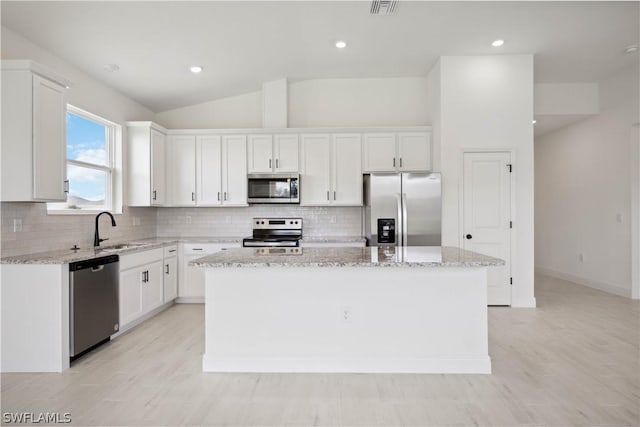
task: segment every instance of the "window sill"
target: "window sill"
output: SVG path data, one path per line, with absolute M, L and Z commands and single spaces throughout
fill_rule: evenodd
M 47 215 L 59 215 L 63 216 L 72 215 L 96 215 L 99 213 L 107 211 L 108 212 L 115 215 L 119 215 L 122 214 L 122 211 L 117 211 L 105 209 L 100 210 L 78 209 L 77 210 L 47 210 Z

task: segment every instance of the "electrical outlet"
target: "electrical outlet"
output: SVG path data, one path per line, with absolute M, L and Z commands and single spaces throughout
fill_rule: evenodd
M 227 224 L 231 224 L 233 220 L 233 217 L 231 216 L 226 216 L 225 219 L 225 223 Z
M 616 216 L 616 220 L 618 223 L 622 223 L 623 221 L 623 214 L 621 213 L 617 213 Z
M 348 306 L 345 306 L 341 308 L 341 318 L 342 322 L 349 323 L 351 323 L 353 315 L 352 308 Z
M 23 228 L 22 219 L 18 218 L 13 220 L 13 231 L 16 232 L 22 232 L 23 230 Z
M 582 264 L 584 261 L 584 257 L 582 253 L 580 253 L 578 257 L 579 260 Z
M 132 225 L 135 226 L 139 226 L 140 224 L 140 217 L 134 216 L 132 218 Z
M 334 224 L 337 223 L 337 217 L 336 215 L 332 215 L 330 218 L 330 223 Z
M 185 219 L 186 224 L 190 224 L 192 223 L 192 219 L 191 216 L 186 216 Z

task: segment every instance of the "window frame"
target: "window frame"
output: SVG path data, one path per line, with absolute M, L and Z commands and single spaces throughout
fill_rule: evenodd
M 101 171 L 105 173 L 105 200 L 104 205 L 97 209 L 68 209 L 68 202 L 47 203 L 47 214 L 58 215 L 82 215 L 87 214 L 94 215 L 99 212 L 106 211 L 116 214 L 122 213 L 122 193 L 121 176 L 122 164 L 120 151 L 122 144 L 122 130 L 121 126 L 104 118 L 67 103 L 65 114 L 70 113 L 80 117 L 97 123 L 105 127 L 105 161 L 106 165 L 101 165 L 68 158 L 67 155 L 68 146 L 65 146 L 65 167 L 74 166 Z

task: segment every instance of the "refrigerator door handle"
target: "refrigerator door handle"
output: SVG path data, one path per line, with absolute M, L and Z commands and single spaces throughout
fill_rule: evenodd
M 402 241 L 403 246 L 408 246 L 408 225 L 407 204 L 407 200 L 406 193 L 402 193 L 402 198 L 401 202 L 402 208 Z
M 396 195 L 397 199 L 397 221 L 395 229 L 396 231 L 396 246 L 402 246 L 405 244 L 402 240 L 403 232 L 402 233 L 403 223 L 402 195 L 399 193 Z

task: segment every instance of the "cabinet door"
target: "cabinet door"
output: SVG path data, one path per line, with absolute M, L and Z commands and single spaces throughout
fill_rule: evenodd
M 333 189 L 331 196 L 333 205 L 362 205 L 362 189 L 363 185 L 362 166 L 362 149 L 361 136 L 358 134 L 340 134 L 333 137 L 333 173 L 332 177 Z
M 169 205 L 182 206 L 186 206 L 195 205 L 195 197 L 196 187 L 195 183 L 196 175 L 196 155 L 195 136 L 172 136 L 168 145 L 169 158 L 166 160 L 169 166 L 169 170 L 167 183 L 170 188 L 169 196 L 167 201 Z
M 153 129 L 151 131 L 151 205 L 164 205 L 166 196 L 165 171 L 165 135 Z
M 175 299 L 177 296 L 177 257 L 171 257 L 164 260 L 163 269 L 164 280 L 163 285 L 164 287 L 163 300 L 165 303 Z
M 298 135 L 274 135 L 274 153 L 275 171 L 282 172 L 295 173 L 299 171 L 299 148 Z
M 248 172 L 251 173 L 271 172 L 274 170 L 275 166 L 273 158 L 273 144 L 271 135 L 249 135 L 247 147 L 248 153 Z
M 203 206 L 219 206 L 222 202 L 222 182 L 221 159 L 221 140 L 220 136 L 214 135 L 197 136 L 196 143 L 196 175 L 197 179 L 196 188 L 196 200 L 198 205 Z
M 156 261 L 156 262 L 149 264 L 144 267 L 145 274 L 142 281 L 141 300 L 142 314 L 145 314 L 163 304 L 163 265 L 162 261 Z
M 146 269 L 138 267 L 127 270 L 121 272 L 119 278 L 119 316 L 120 328 L 142 316 L 142 306 L 141 291 L 143 272 Z
M 65 88 L 34 74 L 33 82 L 33 198 L 38 200 L 55 201 L 66 201 L 65 185 L 66 175 L 66 101 Z
M 329 205 L 331 201 L 331 139 L 330 135 L 324 134 L 309 134 L 307 135 L 301 135 L 302 157 L 302 173 L 300 185 L 301 204 L 314 206 L 323 205 Z
M 431 151 L 431 134 L 426 132 L 413 132 L 409 133 L 398 133 L 398 145 L 399 167 L 401 171 L 424 172 L 432 170 Z
M 396 135 L 392 133 L 378 133 L 374 134 L 364 134 L 364 172 L 391 172 L 396 171 L 399 162 L 397 158 L 396 147 Z
M 208 255 L 208 252 L 196 255 L 184 255 L 184 268 L 183 266 L 184 275 L 180 277 L 179 295 L 181 297 L 193 298 L 194 297 L 204 297 L 205 289 L 205 269 L 198 267 L 189 266 L 189 263 L 194 260 L 202 257 Z
M 222 164 L 223 172 L 223 206 L 247 206 L 247 169 L 246 136 L 242 135 L 231 135 L 229 136 L 223 136 L 223 160 Z

